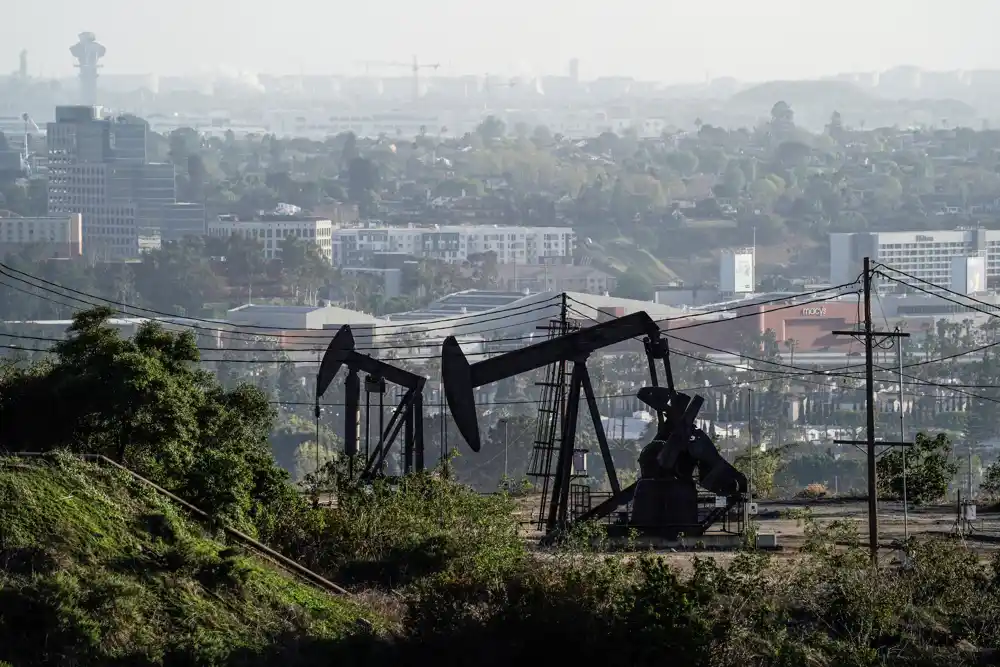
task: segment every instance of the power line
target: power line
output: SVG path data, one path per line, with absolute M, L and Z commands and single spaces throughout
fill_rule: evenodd
M 661 335 L 665 337 L 723 354 L 733 354 L 754 362 L 763 363 L 818 375 L 831 375 L 836 371 L 863 367 L 860 363 L 839 368 L 824 370 L 815 370 L 774 361 L 743 355 L 683 338 L 672 333 L 673 331 L 700 326 L 710 323 L 731 321 L 738 318 L 734 317 L 723 320 L 714 320 L 689 326 L 662 331 Z M 802 303 L 796 303 L 762 311 L 742 315 L 739 317 L 762 315 L 802 306 Z M 613 317 L 612 313 L 595 308 L 596 312 Z M 567 297 L 571 300 L 582 305 L 587 305 L 571 297 Z M 575 313 L 584 317 L 588 317 L 574 308 Z M 671 349 L 670 352 L 685 356 L 683 353 Z M 835 297 L 830 297 L 822 301 L 828 301 Z
M 797 293 L 793 296 L 782 296 L 750 303 L 739 303 L 708 311 L 698 312 L 667 318 L 655 320 L 657 323 L 688 319 L 695 317 L 726 313 L 752 307 L 786 302 L 790 300 L 813 296 L 857 285 L 860 278 L 852 282 L 808 292 Z M 603 312 L 596 307 L 576 299 L 567 295 L 568 298 L 583 306 Z M 799 302 L 788 307 L 793 307 L 805 305 Z M 835 298 L 842 295 L 833 295 L 823 301 Z
M 30 285 L 39 289 L 45 289 L 38 285 L 35 285 L 22 278 L 8 274 L 7 270 L 56 288 L 136 311 L 144 311 L 172 318 L 204 322 L 217 325 L 221 322 L 190 316 L 185 316 L 132 305 L 116 301 L 64 286 L 29 273 L 18 270 L 0 262 L 0 274 Z M 456 321 L 479 317 L 484 314 L 488 315 L 514 311 L 527 308 L 537 304 L 524 304 L 520 306 L 513 306 L 477 313 L 434 320 L 406 323 L 382 325 L 378 328 L 397 327 L 403 328 L 407 327 L 424 326 L 428 324 L 445 323 L 452 324 Z M 779 297 L 774 299 L 747 304 L 739 304 L 697 314 L 697 316 L 704 316 L 723 313 L 753 305 L 764 305 L 788 300 L 788 297 Z M 271 327 L 259 325 L 238 325 L 234 328 L 288 331 L 315 331 L 310 329 Z M 796 298 L 829 292 L 853 285 L 855 282 L 800 294 Z M 538 303 L 545 304 L 540 308 L 526 310 L 525 314 L 550 307 L 547 302 L 560 299 L 562 295 L 555 295 Z M 657 322 L 667 322 L 682 319 L 690 319 L 690 314 L 657 320 Z M 435 330 L 448 330 L 456 327 L 450 326 L 435 328 L 422 328 L 419 333 L 424 333 Z M 254 335 L 226 329 L 208 328 L 208 330 L 230 333 L 240 333 L 244 335 Z M 567 297 L 585 307 L 594 308 L 590 305 L 566 295 Z M 495 319 L 481 319 L 476 322 L 466 326 L 470 326 Z M 366 334 L 359 333 L 355 337 L 365 337 Z M 193 328 L 206 328 L 188 324 Z M 367 334 L 368 338 L 380 334 Z M 60 296 L 67 296 L 56 292 L 52 292 Z M 128 310 L 118 311 L 127 314 Z M 297 337 L 285 335 L 286 338 Z M 312 336 L 301 336 L 308 339 Z M 467 332 L 471 333 L 483 333 L 481 332 Z M 801 303 L 795 305 L 805 305 Z
M 396 349 L 400 347 L 422 347 L 433 343 L 437 340 L 433 338 L 426 340 L 414 341 L 411 346 L 404 343 L 397 345 L 360 347 L 354 349 L 360 351 L 371 351 L 385 349 Z M 200 325 L 181 323 L 171 323 L 177 326 L 181 326 L 194 329 L 256 337 L 262 335 L 226 329 L 205 327 Z M 0 284 L 25 293 L 32 297 L 74 309 L 75 313 L 83 312 L 74 305 L 61 302 L 46 296 L 29 292 L 0 281 Z M 107 304 L 88 301 L 80 298 L 60 294 L 53 290 L 22 281 L 45 292 L 52 293 L 64 298 L 72 299 L 80 303 L 90 306 L 103 306 Z M 485 343 L 510 342 L 518 342 L 528 340 L 532 340 L 537 336 L 530 335 L 490 339 Z M 505 330 L 505 327 L 493 327 L 474 332 L 467 332 L 466 335 L 480 335 Z M 325 351 L 326 345 L 314 348 L 290 348 L 290 351 Z M 470 327 L 493 320 L 506 319 L 508 315 L 502 317 L 485 319 L 478 322 L 459 326 Z M 238 342 L 251 342 L 245 339 L 212 334 L 222 340 L 230 340 Z M 320 336 L 282 336 L 282 338 L 289 338 L 317 340 Z M 524 312 L 517 315 L 526 315 L 537 310 L 547 310 L 550 306 L 542 306 Z M 436 329 L 430 329 L 414 332 L 420 334 L 428 331 L 443 330 L 450 330 L 454 327 L 444 327 Z M 548 317 L 539 317 L 522 323 L 527 324 L 544 321 Z M 372 334 L 358 333 L 354 337 L 373 337 L 381 334 Z M 317 330 L 312 330 L 318 333 L 331 330 Z M 127 312 L 119 310 L 118 312 L 128 315 Z M 210 350 L 217 348 L 201 348 Z M 391 336 L 400 334 L 388 334 Z
M 415 329 L 413 332 L 381 333 L 382 326 L 373 326 L 374 333 L 357 332 L 354 338 L 373 338 L 379 336 L 403 336 L 409 333 L 421 335 L 434 331 L 451 331 L 457 328 L 473 327 L 489 322 L 505 320 L 512 316 L 515 310 L 522 310 L 529 305 L 536 306 L 515 314 L 524 315 L 544 310 L 551 310 L 551 304 L 528 304 L 519 307 L 487 311 L 483 314 L 498 316 L 481 318 L 475 322 L 453 326 L 447 326 Z M 217 334 L 233 334 L 244 337 L 264 335 L 239 330 L 244 325 L 231 325 L 231 329 L 216 327 L 210 327 L 184 322 L 174 322 L 173 324 L 197 330 L 212 332 L 219 339 L 246 342 L 242 339 Z M 118 303 L 95 295 L 88 295 L 98 302 L 59 293 L 53 289 L 31 283 L 26 280 L 7 274 L 0 270 L 0 274 L 48 293 L 94 307 Z M 327 330 L 294 328 L 281 331 L 313 331 L 314 335 L 281 334 L 282 339 L 299 339 L 316 340 L 319 334 Z M 73 304 L 68 304 L 22 290 L 5 283 L 0 283 L 34 297 L 54 302 L 65 307 L 74 308 Z M 503 330 L 507 327 L 494 327 L 475 331 L 466 331 L 464 335 L 482 334 Z M 531 335 L 507 339 L 516 341 L 531 339 Z M 193 318 L 177 315 L 168 316 L 180 320 L 190 320 Z M 529 324 L 547 319 L 540 317 L 525 323 Z M 405 326 L 420 327 L 422 323 L 410 323 Z M 116 309 L 122 314 L 131 315 L 127 310 Z M 76 290 L 59 286 L 60 288 L 80 293 Z M 381 349 L 376 347 L 357 349 Z M 468 316 L 460 316 L 466 320 Z M 208 321 L 196 319 L 193 321 Z
M 932 287 L 935 291 L 927 290 L 879 271 L 876 272 L 885 278 L 930 295 L 935 296 L 949 302 L 992 317 L 1000 317 L 1000 306 L 983 301 L 969 295 L 963 294 L 905 272 L 888 265 L 879 263 L 876 268 L 882 267 L 915 281 Z M 942 293 L 954 295 L 984 306 L 987 310 L 980 309 L 958 301 L 944 297 Z
M 104 301 L 110 304 L 137 311 L 144 311 L 166 317 L 184 319 L 212 324 L 221 324 L 217 320 L 213 320 L 191 316 L 184 316 L 116 301 L 71 288 L 14 268 L 0 262 L 0 275 L 6 275 L 17 280 L 27 281 L 5 273 L 10 271 L 59 289 Z M 470 314 L 418 322 L 422 325 L 443 323 L 475 317 L 479 314 Z M 274 330 L 283 331 L 313 331 L 309 329 L 275 327 L 247 324 L 240 327 L 246 329 Z M 511 306 L 492 310 L 487 312 L 499 312 L 503 310 L 517 310 L 538 304 L 525 304 L 521 306 Z M 418 323 L 407 323 L 393 324 L 389 323 L 381 328 L 394 327 L 404 328 Z M 540 303 L 556 300 L 559 296 L 555 295 L 544 300 Z

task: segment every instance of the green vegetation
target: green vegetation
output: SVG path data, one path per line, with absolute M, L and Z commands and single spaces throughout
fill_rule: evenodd
M 34 665 L 267 665 L 278 659 L 284 664 L 314 664 L 318 650 L 341 644 L 359 632 L 358 619 L 374 620 L 370 611 L 296 581 L 261 561 L 222 543 L 178 513 L 177 508 L 125 474 L 81 462 L 71 456 L 55 454 L 45 459 L 0 459 L 0 659 L 18 667 Z
M 619 277 L 632 272 L 651 288 L 656 284 L 677 280 L 678 276 L 645 248 L 630 239 L 619 238 L 601 242 L 594 241 L 589 244 L 581 244 L 578 258 Z M 642 298 L 652 298 L 651 293 Z
M 227 390 L 195 365 L 199 356 L 190 334 L 171 334 L 150 323 L 126 341 L 107 325 L 108 310 L 96 309 L 77 316 L 69 339 L 57 345 L 55 359 L 0 372 L 0 435 L 8 448 L 51 452 L 42 460 L 0 459 L 0 659 L 15 665 L 380 665 L 389 664 L 510 665 L 554 654 L 567 663 L 643 666 L 669 662 L 710 667 L 787 666 L 963 665 L 993 660 L 1000 645 L 1000 559 L 987 566 L 957 541 L 911 541 L 904 567 L 890 558 L 874 569 L 852 523 L 806 524 L 807 546 L 801 559 L 778 559 L 747 549 L 726 566 L 707 558 L 693 559 L 693 572 L 682 572 L 654 554 L 597 556 L 573 541 L 549 552 L 532 552 L 523 543 L 511 495 L 479 495 L 450 478 L 451 461 L 438 471 L 366 487 L 355 483 L 341 459 L 328 464 L 310 479 L 311 487 L 335 492 L 333 507 L 315 506 L 298 492 L 267 451 L 274 415 L 258 390 L 243 385 Z M 219 519 L 237 525 L 279 551 L 353 591 L 369 608 L 303 586 L 189 522 L 174 507 L 122 474 L 81 463 L 63 450 L 113 455 Z M 935 493 L 950 479 L 947 437 L 921 439 L 912 474 Z M 753 461 L 761 490 L 787 472 L 784 448 Z M 760 341 L 767 357 L 778 344 L 771 336 Z M 803 475 L 825 461 L 799 463 Z
M 913 541 L 907 546 L 909 566 L 870 567 L 866 548 L 848 521 L 819 525 L 803 511 L 807 540 L 802 560 L 790 561 L 751 551 L 741 552 L 728 566 L 699 556 L 685 575 L 654 555 L 596 557 L 574 543 L 541 558 L 529 557 L 516 537 L 508 498 L 479 498 L 449 481 L 417 477 L 396 491 L 379 487 L 365 504 L 345 493 L 358 525 L 343 525 L 336 513 L 327 515 L 328 536 L 346 540 L 340 551 L 366 550 L 354 555 L 327 550 L 332 559 L 379 566 L 375 577 L 347 566 L 340 571 L 367 587 L 389 585 L 398 593 L 394 624 L 374 618 L 372 612 L 313 590 L 215 540 L 157 496 L 125 475 L 55 454 L 42 461 L 4 460 L 0 465 L 0 658 L 14 665 L 353 665 L 404 664 L 503 665 L 557 654 L 561 661 L 626 667 L 672 663 L 718 667 L 815 665 L 836 666 L 991 664 L 1000 641 L 1000 559 L 987 568 L 956 541 Z M 358 617 L 376 621 L 372 632 L 358 625 Z
M 879 492 L 883 497 L 902 498 L 904 480 L 903 475 L 904 455 L 906 468 L 906 493 L 909 501 L 918 504 L 933 502 L 941 499 L 946 494 L 949 484 L 954 478 L 959 469 L 959 464 L 952 460 L 952 443 L 944 433 L 934 437 L 918 433 L 914 446 L 905 452 L 897 450 L 883 455 L 877 468 Z

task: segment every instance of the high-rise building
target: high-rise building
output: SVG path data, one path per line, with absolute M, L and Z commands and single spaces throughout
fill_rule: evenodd
M 56 107 L 56 122 L 48 124 L 47 137 L 49 180 L 48 204 L 50 214 L 78 213 L 82 214 L 84 246 L 92 258 L 104 260 L 128 259 L 139 255 L 139 238 L 146 230 L 158 227 L 160 211 L 177 200 L 173 164 L 150 164 L 146 160 L 147 125 L 140 119 L 127 117 L 103 118 L 100 107 Z

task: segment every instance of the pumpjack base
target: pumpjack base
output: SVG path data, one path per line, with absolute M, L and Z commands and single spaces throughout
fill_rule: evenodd
M 609 539 L 609 543 L 612 547 L 622 549 L 631 547 L 637 550 L 711 551 L 719 551 L 723 552 L 739 550 L 743 545 L 743 541 L 740 535 L 717 533 L 709 533 L 697 538 L 689 537 L 673 539 L 673 540 L 648 536 L 642 536 L 630 541 L 626 538 L 617 538 Z M 784 549 L 777 544 L 775 536 L 759 535 L 756 550 L 780 552 Z
M 614 550 L 630 549 L 639 551 L 650 550 L 701 551 L 735 551 L 743 546 L 743 537 L 735 533 L 711 532 L 697 536 L 676 534 L 672 536 L 641 533 L 633 538 L 624 533 L 615 526 L 609 526 L 607 546 Z M 782 551 L 775 534 L 759 534 L 757 538 L 757 549 L 765 551 Z

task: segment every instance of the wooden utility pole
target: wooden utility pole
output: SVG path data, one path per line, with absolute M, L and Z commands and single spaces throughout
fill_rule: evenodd
M 897 331 L 891 332 L 873 332 L 871 311 L 871 298 L 872 272 L 870 258 L 865 257 L 863 263 L 863 294 L 864 312 L 863 329 L 859 331 L 834 331 L 834 335 L 846 335 L 862 339 L 865 347 L 866 405 L 866 438 L 862 440 L 834 440 L 834 444 L 864 445 L 867 456 L 867 473 L 870 553 L 873 564 L 878 563 L 879 536 L 877 492 L 877 446 L 910 446 L 912 443 L 876 441 L 875 428 L 874 355 L 874 349 L 877 343 L 886 338 L 896 339 L 908 337 L 909 334 Z

